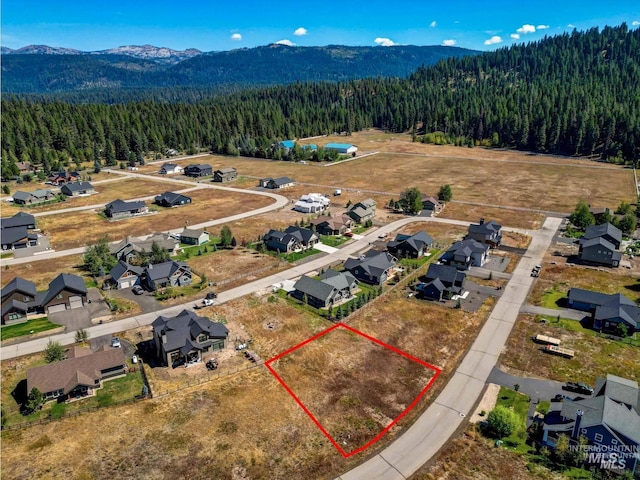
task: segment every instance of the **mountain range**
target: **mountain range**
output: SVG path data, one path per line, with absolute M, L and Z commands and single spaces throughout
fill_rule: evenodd
M 405 77 L 420 67 L 434 64 L 442 59 L 474 55 L 481 52 L 456 47 L 428 46 L 359 47 L 335 45 L 316 47 L 303 47 L 271 44 L 266 46 L 214 52 L 202 52 L 196 49 L 180 51 L 148 45 L 138 46 L 124 46 L 106 50 L 86 52 L 78 50 L 40 45 L 32 45 L 13 50 L 2 46 L 2 91 L 6 93 L 29 93 L 42 94 L 123 89 L 144 89 L 186 87 L 216 87 L 261 86 L 313 81 L 340 81 L 371 77 Z

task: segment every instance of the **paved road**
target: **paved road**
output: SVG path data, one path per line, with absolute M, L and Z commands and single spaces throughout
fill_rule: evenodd
M 557 394 L 567 394 L 561 387 L 565 384 L 556 381 L 517 376 L 506 373 L 495 367 L 491 371 L 487 381 L 491 383 L 513 389 L 517 383 L 519 386 L 519 392 L 527 394 L 535 404 L 540 400 L 550 400 Z
M 524 304 L 520 310 L 523 313 L 528 313 L 538 315 L 544 315 L 553 317 L 557 317 L 558 315 L 562 318 L 570 319 L 580 321 L 584 319 L 587 316 L 585 312 L 583 312 L 571 309 L 558 309 L 546 308 L 532 305 L 528 304 Z
M 455 432 L 476 403 L 509 335 L 517 317 L 521 306 L 525 301 L 534 279 L 530 274 L 531 269 L 541 261 L 562 219 L 548 217 L 539 232 L 532 232 L 532 241 L 525 256 L 520 261 L 488 319 L 462 362 L 441 393 L 413 425 L 387 448 L 352 470 L 338 477 L 341 480 L 391 480 L 408 478 L 433 457 Z

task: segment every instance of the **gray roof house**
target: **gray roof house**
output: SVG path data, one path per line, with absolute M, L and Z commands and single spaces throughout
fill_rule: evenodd
M 468 233 L 464 239 L 471 239 L 488 245 L 492 247 L 496 247 L 500 245 L 502 238 L 502 226 L 493 220 L 485 222 L 483 217 L 478 224 L 471 224 L 468 228 Z
M 35 220 L 34 216 L 23 212 L 19 212 L 12 217 L 0 219 L 1 233 L 0 237 L 2 250 L 11 250 L 36 246 L 49 247 L 49 242 L 48 237 L 39 233 L 28 231 L 35 229 Z
M 132 265 L 120 259 L 117 264 L 113 267 L 109 273 L 111 284 L 115 289 L 124 289 L 140 284 L 140 278 L 144 270 L 142 267 Z
M 380 285 L 387 281 L 392 268 L 396 265 L 397 260 L 394 256 L 387 252 L 382 252 L 373 250 L 369 250 L 366 254 L 358 258 L 348 258 L 344 264 L 345 270 L 351 272 L 357 280 L 370 284 Z
M 440 202 L 438 198 L 434 196 L 426 195 L 422 195 L 421 199 L 422 207 L 422 216 L 433 216 L 437 215 L 442 211 L 444 207 L 444 203 Z
M 387 250 L 397 258 L 417 258 L 421 257 L 428 252 L 429 248 L 433 245 L 434 240 L 425 231 L 420 231 L 413 235 L 398 234 L 395 239 L 387 244 Z
M 576 288 L 571 288 L 568 293 L 567 300 L 567 306 L 574 309 L 589 312 L 591 313 L 593 321 L 593 328 L 599 331 L 616 334 L 620 333 L 618 325 L 624 324 L 630 334 L 640 331 L 640 307 L 632 300 L 622 294 L 607 294 Z
M 201 245 L 205 243 L 209 242 L 210 238 L 209 233 L 202 229 L 190 229 L 186 227 L 180 234 L 180 242 L 191 245 Z
M 204 354 L 223 349 L 228 336 L 228 330 L 222 323 L 214 322 L 205 317 L 198 316 L 193 311 L 184 310 L 174 317 L 168 317 L 160 316 L 155 319 L 152 324 L 154 339 L 156 347 L 156 353 L 163 363 L 174 368 L 185 363 L 194 363 L 202 360 Z
M 186 205 L 191 203 L 191 198 L 185 195 L 178 193 L 167 191 L 160 195 L 156 196 L 154 200 L 156 204 L 165 207 L 176 207 L 182 205 Z
M 636 381 L 608 374 L 605 378 L 599 378 L 596 383 L 592 397 L 550 403 L 552 407 L 545 417 L 543 425 L 543 443 L 552 448 L 556 447 L 560 433 L 576 441 L 581 437 L 586 438 L 588 445 L 599 446 L 598 451 L 603 453 L 586 460 L 598 468 L 603 468 L 604 463 L 632 473 L 638 469 L 640 461 L 640 390 Z
M 597 238 L 603 238 L 612 244 L 615 249 L 619 249 L 622 239 L 622 231 L 610 223 L 588 226 L 582 239 L 584 241 L 591 240 Z
M 61 361 L 28 369 L 26 374 L 27 378 L 27 391 L 36 388 L 44 394 L 46 400 L 56 399 L 62 401 L 71 398 L 79 398 L 93 394 L 94 390 L 102 387 L 102 381 L 126 373 L 127 367 L 123 348 L 104 347 L 93 354 L 89 348 L 73 347 L 67 351 L 67 358 Z
M 596 237 L 581 242 L 579 249 L 579 258 L 582 263 L 614 267 L 618 267 L 622 257 L 622 253 L 616 250 L 615 245 L 607 240 L 605 237 Z
M 213 171 L 212 166 L 207 164 L 191 164 L 184 168 L 184 173 L 186 176 L 197 177 L 207 176 L 212 175 Z
M 37 294 L 35 284 L 20 277 L 14 277 L 7 285 L 2 288 L 1 293 L 2 312 L 1 313 L 2 325 L 16 323 L 26 322 L 28 313 L 36 311 L 38 307 L 35 302 Z
M 129 263 L 138 254 L 145 252 L 151 252 L 154 242 L 171 255 L 176 255 L 179 245 L 179 241 L 168 234 L 164 233 L 156 233 L 145 239 L 142 239 L 129 236 L 119 242 L 109 245 L 110 252 L 119 260 L 123 260 Z
M 186 263 L 173 261 L 169 261 L 153 265 L 149 265 L 144 269 L 141 280 L 141 284 L 149 291 L 154 291 L 159 288 L 182 286 L 188 285 L 192 283 L 192 274 L 191 269 Z
M 472 239 L 455 242 L 441 257 L 441 260 L 461 270 L 465 270 L 473 266 L 481 267 L 485 263 L 489 253 L 489 245 L 481 243 Z
M 55 199 L 55 194 L 51 190 L 47 189 L 39 189 L 34 191 L 28 192 L 20 191 L 16 191 L 13 195 L 13 199 L 15 204 L 22 205 L 33 205 L 53 200 Z
M 357 280 L 350 272 L 340 272 L 330 269 L 318 279 L 313 278 L 303 275 L 294 285 L 294 290 L 290 295 L 317 308 L 332 308 L 335 304 L 353 297 L 354 292 L 357 288 Z
M 371 199 L 367 199 L 351 206 L 347 214 L 351 218 L 357 223 L 363 223 L 371 219 L 375 216 L 376 206 L 376 202 Z
M 93 186 L 88 182 L 75 182 L 71 183 L 67 183 L 62 186 L 60 190 L 62 193 L 68 196 L 73 196 L 88 195 L 95 194 L 96 192 Z
M 148 208 L 144 201 L 134 201 L 126 202 L 118 199 L 108 203 L 105 207 L 105 214 L 110 218 L 123 218 L 148 213 Z
M 19 212 L 14 215 L 15 216 L 2 218 L 0 221 L 0 226 L 4 232 L 5 229 L 21 227 L 25 227 L 29 229 L 35 229 L 35 218 L 33 215 L 23 212 Z
M 318 235 L 312 230 L 307 228 L 292 226 L 288 226 L 284 231 L 284 233 L 289 234 L 293 236 L 300 241 L 303 248 L 307 249 L 312 248 L 318 243 L 319 239 Z
M 260 179 L 260 186 L 264 188 L 277 189 L 289 187 L 295 185 L 295 181 L 288 177 L 284 177 L 272 178 L 268 177 L 266 178 Z
M 315 232 L 312 230 L 300 227 L 290 226 L 284 231 L 271 230 L 264 235 L 263 240 L 266 247 L 270 250 L 275 250 L 284 253 L 288 253 L 313 248 L 319 239 Z
M 461 295 L 464 291 L 464 285 L 466 278 L 466 274 L 453 266 L 437 264 L 430 264 L 427 272 L 422 283 L 418 285 L 417 289 L 421 296 L 434 300 L 441 300 L 450 298 L 454 295 Z
M 49 283 L 49 287 L 46 291 L 37 293 L 35 302 L 44 313 L 52 313 L 69 309 L 80 308 L 84 306 L 87 302 L 87 288 L 82 278 L 76 275 L 72 274 L 61 273 Z
M 228 167 L 220 169 L 214 171 L 212 182 L 218 182 L 223 183 L 235 180 L 238 176 L 237 169 L 233 167 Z

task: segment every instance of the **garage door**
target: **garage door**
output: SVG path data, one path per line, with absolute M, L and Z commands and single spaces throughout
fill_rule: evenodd
M 82 298 L 81 296 L 73 296 L 69 298 L 70 309 L 79 308 L 83 307 L 83 303 Z
M 62 304 L 49 306 L 48 309 L 48 313 L 52 313 L 64 311 L 66 310 L 66 304 Z
M 120 281 L 120 286 L 119 288 L 123 289 L 127 288 L 132 287 L 135 281 L 134 279 L 126 279 Z

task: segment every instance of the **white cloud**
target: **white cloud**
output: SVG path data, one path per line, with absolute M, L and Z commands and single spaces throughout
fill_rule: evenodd
M 295 46 L 295 43 L 294 43 L 287 39 L 283 39 L 276 42 L 273 42 L 276 44 L 290 46 Z
M 299 36 L 303 36 L 307 34 L 307 29 L 303 27 L 299 27 L 294 31 L 294 35 Z
M 429 26 L 432 27 L 432 28 L 437 26 L 437 22 L 435 20 L 431 22 Z
M 230 39 L 234 41 L 241 41 L 242 39 L 242 35 L 239 33 L 235 33 L 231 35 Z
M 640 25 L 640 21 L 633 21 L 632 24 L 632 26 L 638 26 Z
M 454 39 L 444 39 L 442 43 L 443 46 L 453 46 L 456 44 L 456 40 Z
M 391 39 L 383 37 L 379 37 L 374 40 L 376 44 L 387 47 L 397 45 Z
M 518 33 L 523 34 L 533 33 L 536 31 L 536 27 L 532 25 L 528 24 L 524 24 L 524 25 L 516 30 Z
M 549 29 L 551 27 L 548 25 L 538 25 L 536 28 L 539 30 Z
M 502 42 L 504 40 L 499 36 L 493 36 L 489 39 L 485 40 L 484 45 L 492 45 L 497 44 Z
M 576 28 L 576 26 L 570 23 L 566 26 L 569 28 Z
M 516 40 L 520 39 L 520 35 L 518 34 L 511 34 L 510 37 L 515 40 Z

